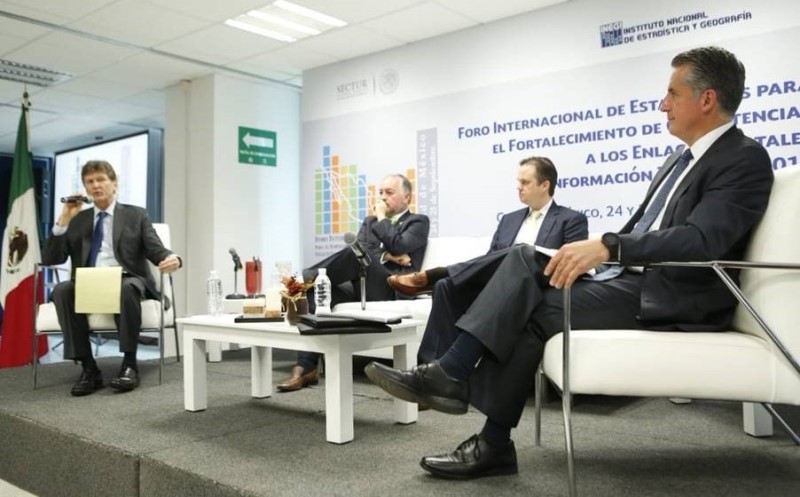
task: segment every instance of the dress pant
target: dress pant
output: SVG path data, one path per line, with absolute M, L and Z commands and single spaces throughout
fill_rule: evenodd
M 549 286 L 549 279 L 542 274 L 548 258 L 526 245 L 518 245 L 505 252 L 502 257 L 479 258 L 476 263 L 450 278 L 451 283 L 437 284 L 433 305 L 422 341 L 427 347 L 421 360 L 443 355 L 461 332 L 469 332 L 486 347 L 486 351 L 470 379 L 470 403 L 491 419 L 506 426 L 513 427 L 517 425 L 532 385 L 535 372 L 541 360 L 546 341 L 563 330 L 563 291 Z M 576 329 L 641 328 L 636 319 L 640 306 L 641 275 L 625 271 L 620 277 L 604 282 L 579 280 L 572 287 L 571 325 Z
M 92 356 L 87 315 L 75 313 L 75 285 L 73 281 L 64 281 L 54 287 L 52 297 L 60 326 L 64 336 L 64 359 L 84 359 Z M 145 294 L 145 284 L 140 278 L 133 276 L 123 276 L 121 291 L 120 313 L 113 316 L 119 333 L 120 352 L 136 352 L 141 328 L 142 316 L 141 303 Z

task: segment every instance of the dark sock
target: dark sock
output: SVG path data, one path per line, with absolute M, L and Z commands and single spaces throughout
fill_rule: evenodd
M 446 374 L 452 378 L 464 381 L 470 377 L 478 361 L 484 354 L 485 348 L 481 342 L 471 334 L 466 332 L 461 332 L 448 351 L 439 359 L 439 363 Z
M 480 434 L 485 441 L 489 444 L 496 447 L 505 447 L 510 441 L 510 434 L 511 428 L 498 423 L 490 418 L 487 418 L 483 428 Z
M 95 359 L 91 356 L 87 358 L 82 358 L 78 360 L 82 363 L 81 364 L 83 370 L 97 370 L 98 368 Z
M 138 371 L 137 361 L 136 356 L 136 352 L 124 352 L 123 365 L 131 367 L 133 369 Z
M 446 267 L 436 267 L 425 271 L 428 280 L 428 284 L 431 286 L 435 285 L 436 282 L 447 277 L 448 277 L 448 272 Z

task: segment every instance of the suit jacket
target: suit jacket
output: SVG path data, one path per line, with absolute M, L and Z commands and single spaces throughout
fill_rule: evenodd
M 555 249 L 560 248 L 563 244 L 588 238 L 588 221 L 585 215 L 581 213 L 568 208 L 559 206 L 553 201 L 542 221 L 535 243 L 537 245 Z M 489 252 L 495 251 L 511 247 L 528 213 L 528 207 L 503 215 L 493 236 Z
M 425 215 L 407 212 L 394 224 L 387 218 L 379 222 L 375 216 L 368 216 L 363 222 L 358 234 L 358 240 L 370 254 L 374 261 L 379 261 L 384 250 L 394 255 L 408 253 L 413 264 L 409 267 L 401 266 L 391 262 L 382 265 L 391 273 L 403 273 L 417 271 L 421 269 L 429 234 L 430 224 L 429 218 Z
M 662 166 L 650 186 L 645 200 L 631 219 L 620 232 L 620 262 L 625 265 L 637 265 L 650 262 L 669 261 L 741 260 L 753 231 L 767 208 L 773 177 L 769 155 L 762 146 L 734 127 L 721 136 L 697 162 L 676 189 L 665 209 L 663 219 L 658 230 L 637 234 L 629 233 L 643 213 L 649 200 L 671 168 Z M 640 319 L 645 326 L 687 330 L 720 329 L 729 325 L 736 303 L 735 299 L 712 270 L 658 267 L 645 270 L 642 283 Z M 674 164 L 680 154 L 676 151 L 665 161 L 665 166 Z M 735 279 L 739 271 L 729 271 Z
M 117 202 L 113 214 L 113 225 L 112 232 L 114 255 L 124 271 L 143 280 L 148 298 L 161 298 L 148 265 L 148 261 L 156 265 L 173 252 L 165 248 L 152 225 L 146 210 L 142 208 Z M 46 240 L 42 254 L 43 264 L 60 264 L 70 258 L 74 274 L 76 267 L 85 267 L 88 259 L 94 223 L 94 209 L 86 209 L 77 214 L 68 225 L 66 233 L 60 236 L 52 236 Z

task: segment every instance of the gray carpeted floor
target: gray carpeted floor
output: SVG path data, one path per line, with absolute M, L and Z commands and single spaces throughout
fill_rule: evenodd
M 441 481 L 426 475 L 417 464 L 422 455 L 450 450 L 481 427 L 484 418 L 474 410 L 463 416 L 450 416 L 430 411 L 421 413 L 418 423 L 407 426 L 393 424 L 391 399 L 359 373 L 355 386 L 355 441 L 341 446 L 325 442 L 324 381 L 317 387 L 260 400 L 249 398 L 249 350 L 227 352 L 222 363 L 209 364 L 209 403 L 207 411 L 192 414 L 183 410 L 182 365 L 168 363 L 163 384 L 158 386 L 156 366 L 143 363 L 143 387 L 127 394 L 114 394 L 108 387 L 86 398 L 69 397 L 69 389 L 80 370 L 69 362 L 42 367 L 39 390 L 32 391 L 29 367 L 0 371 L 0 422 L 49 430 L 60 437 L 52 443 L 71 451 L 81 443 L 96 445 L 127 464 L 141 476 L 130 486 L 140 496 L 176 495 L 343 496 L 357 495 L 448 496 L 477 495 L 566 495 L 566 471 L 560 401 L 545 405 L 542 448 L 533 446 L 532 398 L 515 437 L 521 474 L 466 482 Z M 576 462 L 581 496 L 755 495 L 784 496 L 800 494 L 800 448 L 778 429 L 771 439 L 754 439 L 742 433 L 740 404 L 696 401 L 688 405 L 673 405 L 668 400 L 598 397 L 577 397 L 574 411 Z M 0 477 L 44 497 L 47 484 L 70 476 L 41 469 L 39 481 L 20 482 L 10 472 L 21 456 L 10 448 L 0 448 Z M 276 382 L 289 372 L 291 352 L 275 351 Z M 119 358 L 106 358 L 99 363 L 108 378 L 117 371 Z M 99 483 L 92 495 L 114 495 Z M 36 464 L 37 453 L 24 465 Z

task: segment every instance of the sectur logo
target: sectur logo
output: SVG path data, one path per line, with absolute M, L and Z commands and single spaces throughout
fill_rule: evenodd
M 6 271 L 11 274 L 16 273 L 19 269 L 19 265 L 24 258 L 28 250 L 28 235 L 18 227 L 16 225 L 9 236 L 8 245 L 9 249 L 8 254 L 7 266 Z

